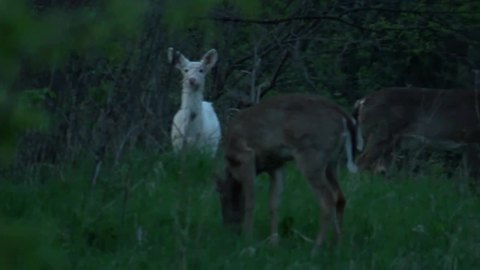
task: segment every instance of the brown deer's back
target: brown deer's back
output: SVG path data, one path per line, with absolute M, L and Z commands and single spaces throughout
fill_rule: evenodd
M 310 95 L 292 94 L 294 95 L 280 95 L 266 99 L 260 103 L 239 113 L 231 122 L 226 138 L 226 152 L 238 153 L 246 146 L 254 151 L 257 159 L 258 167 L 275 167 L 292 158 L 292 151 L 309 150 L 315 150 L 329 152 L 336 149 L 344 128 L 343 119 L 349 121 L 350 117 L 340 108 L 332 102 L 322 97 Z

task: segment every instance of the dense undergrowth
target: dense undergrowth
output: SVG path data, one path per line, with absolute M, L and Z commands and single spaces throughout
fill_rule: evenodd
M 465 181 L 454 178 L 446 178 L 439 168 L 432 167 L 416 175 L 399 173 L 387 180 L 367 173 L 351 174 L 341 171 L 341 185 L 348 199 L 342 240 L 338 250 L 327 244 L 316 257 L 310 257 L 311 243 L 318 226 L 318 209 L 308 185 L 293 166 L 289 166 L 280 212 L 282 239 L 278 248 L 271 247 L 266 240 L 269 228 L 267 202 L 268 182 L 265 176 L 260 176 L 256 187 L 258 191 L 254 238 L 247 240 L 222 227 L 219 204 L 212 177 L 216 164 L 196 154 L 182 156 L 131 154 L 114 167 L 104 163 L 95 184 L 91 183 L 95 164 L 87 162 L 64 168 L 46 167 L 36 173 L 17 173 L 0 181 L 0 269 L 277 269 L 476 269 L 480 264 L 480 198 Z

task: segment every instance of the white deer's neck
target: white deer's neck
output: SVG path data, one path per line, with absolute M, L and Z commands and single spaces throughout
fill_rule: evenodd
M 199 87 L 199 89 L 195 90 L 183 87 L 182 94 L 181 109 L 188 109 L 192 111 L 198 112 L 201 110 L 203 98 L 203 87 Z

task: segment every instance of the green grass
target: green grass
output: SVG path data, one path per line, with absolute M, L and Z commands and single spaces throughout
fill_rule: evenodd
M 279 248 L 270 247 L 264 239 L 268 236 L 269 222 L 267 207 L 268 180 L 262 175 L 257 182 L 257 202 L 254 237 L 250 241 L 222 227 L 219 204 L 212 177 L 215 165 L 196 154 L 178 159 L 169 155 L 158 156 L 133 154 L 116 167 L 103 166 L 95 187 L 90 184 L 95 165 L 88 162 L 60 170 L 47 168 L 35 177 L 4 179 L 0 182 L 0 269 L 289 269 L 477 269 L 480 265 L 480 201 L 478 196 L 461 181 L 445 178 L 435 170 L 410 179 L 401 173 L 388 180 L 365 173 L 353 175 L 342 171 L 341 184 L 347 198 L 342 242 L 338 250 L 327 244 L 315 258 L 310 257 L 312 244 L 299 235 L 313 239 L 317 230 L 319 211 L 308 185 L 293 166 L 289 166 L 280 211 L 282 237 Z

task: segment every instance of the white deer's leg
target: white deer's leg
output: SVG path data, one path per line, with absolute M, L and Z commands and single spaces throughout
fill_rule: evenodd
M 271 181 L 270 186 L 270 196 L 269 207 L 271 222 L 270 226 L 271 228 L 271 233 L 270 242 L 275 245 L 277 244 L 279 239 L 278 230 L 278 208 L 280 203 L 282 190 L 283 190 L 283 184 L 284 172 L 281 168 L 274 171 L 269 172 L 270 180 Z

